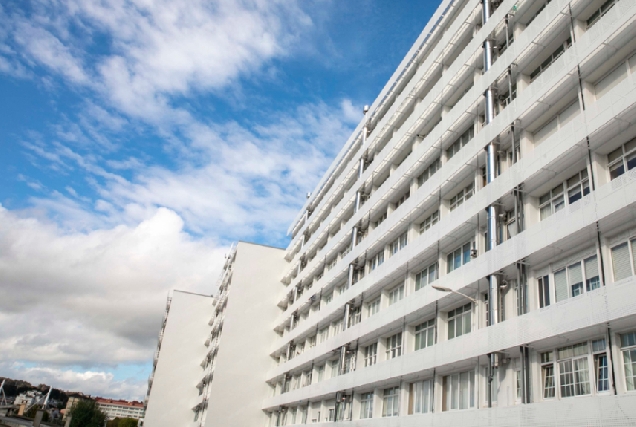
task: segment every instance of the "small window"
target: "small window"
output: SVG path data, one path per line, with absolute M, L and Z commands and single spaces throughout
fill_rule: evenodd
M 550 288 L 549 275 L 540 277 L 538 280 L 539 298 L 539 305 L 541 309 L 550 305 Z
M 404 286 L 403 284 L 396 287 L 392 290 L 389 292 L 388 297 L 389 301 L 389 305 L 392 305 L 396 303 L 404 298 Z
M 429 229 L 438 222 L 439 222 L 439 211 L 437 210 L 432 214 L 428 217 L 421 223 L 419 228 L 420 234 L 423 233 Z
M 379 297 L 368 303 L 367 304 L 367 317 L 369 317 L 379 312 L 380 308 L 380 299 Z
M 399 415 L 399 392 L 400 388 L 396 386 L 384 390 L 383 397 L 383 408 L 382 417 L 393 417 Z
M 382 249 L 372 257 L 370 261 L 370 270 L 372 271 L 379 266 L 384 263 L 384 249 Z
M 401 356 L 402 351 L 402 333 L 400 332 L 386 339 L 386 359 L 389 360 Z
M 364 348 L 364 366 L 366 367 L 374 365 L 377 361 L 377 355 L 378 343 L 374 343 Z
M 474 195 L 474 184 L 472 183 L 466 187 L 461 190 L 454 196 L 450 200 L 450 210 L 453 211 Z
M 551 190 L 540 197 L 540 219 L 543 220 L 562 209 L 568 204 L 572 204 L 589 194 L 589 180 L 586 169 L 585 169 L 574 175 L 564 182 L 558 185 Z
M 443 411 L 468 409 L 475 407 L 475 384 L 474 371 L 463 372 L 443 377 Z
M 415 290 L 417 291 L 437 280 L 438 276 L 438 264 L 434 263 L 416 274 L 415 281 Z
M 418 382 L 412 384 L 413 402 L 413 413 L 427 413 L 432 412 L 432 397 L 433 393 L 432 380 L 426 380 Z
M 435 321 L 436 320 L 432 319 L 428 321 L 415 326 L 415 350 L 419 350 L 434 344 L 434 335 Z
M 446 150 L 447 157 L 449 160 L 461 150 L 474 136 L 474 130 L 473 126 L 471 126 Z
M 636 168 L 636 138 L 626 143 L 617 149 L 609 153 L 608 157 L 610 176 L 612 180 L 617 178 L 625 173 L 625 171 Z
M 390 244 L 390 251 L 392 255 L 396 254 L 399 250 L 403 249 L 408 243 L 408 233 L 409 232 L 405 231 L 395 240 Z
M 621 334 L 621 350 L 623 358 L 623 365 L 627 391 L 632 391 L 636 390 L 636 332 Z
M 471 303 L 464 305 L 448 312 L 448 338 L 449 340 L 471 332 L 471 321 L 472 307 Z
M 471 252 L 472 242 L 468 242 L 447 255 L 447 272 L 449 273 L 455 270 L 463 265 L 468 263 L 471 259 Z
M 418 176 L 418 185 L 421 186 L 434 174 L 441 168 L 441 161 L 439 157 L 435 159 L 427 169 L 423 171 L 423 173 Z
M 373 399 L 374 395 L 373 391 L 368 393 L 362 393 L 360 399 L 361 406 L 360 417 L 362 419 L 367 419 L 372 418 L 373 412 Z
M 611 249 L 614 280 L 618 281 L 633 275 L 632 263 L 634 256 L 634 251 L 636 244 L 636 239 L 632 239 L 631 242 L 627 242 L 615 246 Z M 632 254 L 630 257 L 630 250 L 629 243 L 631 243 Z

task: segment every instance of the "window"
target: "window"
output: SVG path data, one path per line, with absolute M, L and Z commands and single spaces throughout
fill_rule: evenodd
M 405 231 L 395 240 L 390 244 L 390 251 L 392 255 L 396 254 L 396 253 L 407 245 L 408 241 L 408 236 L 407 231 Z
M 360 323 L 361 319 L 361 307 L 352 307 L 350 310 L 349 316 L 348 327 L 350 327 L 354 326 L 359 323 Z
M 443 411 L 468 409 L 474 407 L 475 396 L 474 389 L 474 371 L 463 372 L 443 377 Z
M 376 342 L 364 348 L 364 366 L 366 367 L 374 365 L 377 361 L 377 357 L 378 343 Z
M 325 365 L 322 365 L 317 368 L 317 382 L 319 382 L 323 380 L 325 368 Z
M 471 314 L 472 308 L 471 303 L 464 305 L 448 312 L 448 338 L 449 340 L 471 332 Z
M 407 190 L 395 203 L 395 207 L 396 209 L 406 201 L 410 196 L 410 190 Z
M 377 267 L 384 263 L 384 249 L 382 249 L 371 258 L 370 265 L 370 270 L 372 271 Z
M 588 29 L 594 25 L 599 20 L 614 6 L 615 0 L 607 0 L 603 5 L 590 16 L 586 21 Z
M 543 220 L 555 213 L 564 208 L 566 204 L 572 204 L 579 200 L 590 192 L 589 187 L 589 180 L 587 170 L 585 169 L 558 185 L 548 192 L 540 197 L 540 219 Z
M 598 262 L 598 257 L 595 255 L 584 260 L 572 264 L 554 273 L 554 281 L 556 297 L 557 302 L 561 301 L 570 297 L 575 297 L 581 295 L 586 291 L 590 291 L 600 287 L 600 282 Z
M 413 413 L 428 413 L 432 411 L 432 380 L 424 380 L 426 381 L 417 382 L 412 384 L 413 390 Z
M 373 401 L 374 395 L 373 391 L 368 393 L 362 393 L 360 401 L 361 403 L 361 407 L 360 418 L 365 419 L 372 418 L 373 410 Z
M 575 345 L 561 348 L 557 350 L 557 356 L 559 368 L 560 392 L 562 398 L 584 395 L 590 394 L 590 387 L 588 365 L 588 347 L 587 342 Z
M 374 221 L 373 226 L 374 224 L 374 228 L 376 228 L 385 220 L 386 220 L 388 215 L 386 211 L 378 218 L 378 219 Z
M 389 417 L 398 416 L 399 412 L 399 392 L 400 388 L 396 386 L 384 390 L 383 402 L 383 406 L 382 417 Z
M 441 161 L 439 157 L 438 158 L 434 160 L 428 168 L 422 172 L 423 173 L 418 176 L 418 185 L 420 186 L 424 184 L 427 180 L 441 168 Z
M 630 332 L 632 333 L 621 334 L 621 350 L 623 357 L 624 371 L 627 391 L 631 391 L 636 390 L 636 332 Z
M 539 76 L 567 50 L 572 44 L 572 40 L 570 36 L 564 43 L 563 43 L 549 56 L 534 70 L 530 74 L 531 81 L 535 80 Z
M 419 290 L 438 279 L 438 264 L 434 263 L 416 274 L 415 281 L 415 291 Z
M 380 299 L 379 297 L 374 300 L 368 303 L 367 304 L 367 317 L 369 317 L 379 312 L 380 308 Z
M 401 356 L 402 342 L 402 333 L 400 332 L 386 339 L 386 359 L 389 360 Z
M 542 379 L 543 399 L 555 398 L 555 390 L 556 389 L 555 382 L 553 356 L 553 352 L 546 352 L 541 354 L 541 367 Z
M 473 138 L 474 134 L 474 129 L 472 125 L 446 150 L 447 156 L 449 160 L 456 154 Z
M 332 291 L 325 296 L 324 301 L 325 299 L 325 304 L 329 304 L 333 299 L 333 291 Z
M 415 326 L 415 350 L 419 350 L 434 344 L 434 336 L 435 318 Z
M 632 263 L 636 264 L 636 238 L 632 238 L 629 242 L 625 242 L 615 246 L 611 249 L 614 280 L 618 281 L 633 275 L 633 268 Z M 631 247 L 631 255 L 630 252 L 630 245 Z
M 630 170 L 636 168 L 636 138 L 635 138 L 608 154 L 608 158 L 610 174 L 612 180 L 624 174 L 626 170 Z
M 419 230 L 420 234 L 424 232 L 429 229 L 438 222 L 439 222 L 439 210 L 437 210 L 423 221 L 420 225 Z
M 549 275 L 544 275 L 546 276 L 539 277 L 538 281 L 539 297 L 539 305 L 541 309 L 550 305 L 550 288 Z
M 468 263 L 471 258 L 471 252 L 472 242 L 467 242 L 467 243 L 453 251 L 447 255 L 447 272 L 449 273 L 455 270 L 463 265 Z
M 329 338 L 329 331 L 330 327 L 328 326 L 319 331 L 321 332 L 319 334 L 319 339 L 321 343 L 325 341 Z
M 403 299 L 404 295 L 404 286 L 403 284 L 396 287 L 388 293 L 389 305 L 392 305 Z
M 474 185 L 475 184 L 471 183 L 450 199 L 450 210 L 452 211 L 454 210 L 474 195 Z
M 330 367 L 330 379 L 339 375 L 339 360 L 337 359 L 330 362 L 329 361 Z
M 594 367 L 596 387 L 596 392 L 604 392 L 609 391 L 609 384 L 608 361 L 605 339 L 601 339 L 592 341 L 592 350 L 594 358 Z

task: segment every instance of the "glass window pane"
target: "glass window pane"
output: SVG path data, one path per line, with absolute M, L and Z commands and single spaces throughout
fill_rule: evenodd
M 579 295 L 583 293 L 583 277 L 581 263 L 577 261 L 577 263 L 570 265 L 567 269 L 568 273 L 568 277 L 571 291 L 571 295 L 574 297 Z
M 596 289 L 600 287 L 600 282 L 598 261 L 597 256 L 593 256 L 584 260 L 584 265 L 586 280 L 586 290 L 589 291 Z
M 636 349 L 632 349 L 623 351 L 624 365 L 627 391 L 635 390 L 636 376 Z
M 560 380 L 560 390 L 562 398 L 570 397 L 574 396 L 574 378 L 572 364 L 572 360 L 568 360 L 559 362 Z

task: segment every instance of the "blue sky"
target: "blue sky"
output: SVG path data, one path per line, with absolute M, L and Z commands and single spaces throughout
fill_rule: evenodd
M 354 1 L 229 0 L 176 2 L 167 0 L 11 0 L 0 4 L 0 165 L 5 172 L 0 177 L 0 291 L 9 297 L 0 299 L 0 374 L 113 397 L 142 398 L 165 297 L 172 288 L 210 293 L 229 243 L 239 239 L 286 247 L 287 226 L 362 116 L 362 105 L 371 104 L 437 7 L 437 2 L 360 0 Z

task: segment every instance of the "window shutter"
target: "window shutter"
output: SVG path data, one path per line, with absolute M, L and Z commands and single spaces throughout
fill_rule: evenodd
M 614 276 L 614 280 L 617 281 L 621 280 L 632 275 L 630 262 L 629 249 L 626 242 L 613 248 L 612 249 L 612 259 Z
M 568 266 L 568 275 L 569 283 L 572 285 L 579 283 L 583 281 L 582 273 L 581 264 L 580 262 L 576 262 L 578 263 Z
M 586 278 L 590 279 L 594 277 L 599 276 L 599 269 L 597 257 L 596 255 L 585 260 L 584 262 Z
M 555 283 L 556 301 L 558 302 L 568 298 L 568 291 L 566 273 L 565 269 L 562 270 L 554 274 Z

